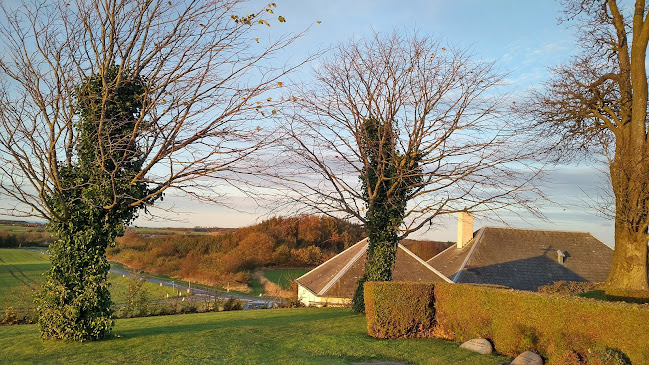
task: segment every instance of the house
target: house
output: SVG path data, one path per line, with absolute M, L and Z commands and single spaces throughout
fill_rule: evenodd
M 358 281 L 364 274 L 367 250 L 369 241 L 367 238 L 359 242 L 297 279 L 298 293 L 298 299 L 307 306 L 320 306 L 325 305 L 342 306 L 350 303 L 356 289 Z M 450 282 L 448 278 L 436 270 L 399 243 L 393 274 L 394 281 L 403 281 Z
M 485 227 L 473 232 L 473 217 L 467 213 L 459 213 L 458 218 L 458 242 L 426 262 L 455 283 L 469 283 L 501 285 L 520 290 L 536 291 L 539 286 L 547 285 L 556 281 L 601 282 L 606 280 L 612 261 L 613 249 L 587 232 L 576 232 L 495 227 Z

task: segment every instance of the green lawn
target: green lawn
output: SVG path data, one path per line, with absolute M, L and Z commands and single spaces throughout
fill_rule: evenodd
M 49 268 L 50 264 L 47 256 L 36 252 L 18 249 L 0 249 L 0 305 L 4 308 L 5 306 L 18 307 L 28 307 L 32 306 L 32 293 L 33 289 L 37 288 L 44 279 L 43 273 Z
M 41 232 L 45 231 L 44 227 L 42 226 L 36 227 L 20 226 L 22 225 L 4 224 L 0 223 L 0 231 L 4 231 L 9 233 L 12 234 L 23 234 L 27 232 Z
M 3 348 L 3 363 L 32 363 L 83 364 L 87 363 L 190 364 L 212 363 L 217 364 L 348 364 L 354 362 L 381 361 L 399 361 L 417 364 L 498 364 L 508 358 L 498 356 L 480 355 L 458 348 L 456 343 L 434 339 L 376 340 L 367 335 L 365 317 L 340 308 L 300 308 L 292 309 L 262 310 L 208 313 L 118 320 L 115 329 L 116 338 L 98 342 L 80 343 L 57 341 L 44 341 L 38 338 L 38 326 L 30 325 L 0 327 L 0 342 Z
M 285 289 L 291 289 L 291 282 L 294 280 L 310 271 L 309 269 L 271 269 L 269 270 L 264 270 L 263 274 L 268 280 L 281 286 Z
M 43 274 L 50 266 L 49 258 L 45 255 L 31 251 L 19 249 L 0 249 L 0 310 L 6 307 L 21 308 L 33 308 L 33 292 L 45 278 Z M 125 302 L 129 278 L 110 273 L 109 278 L 111 295 L 114 303 L 118 304 Z M 143 287 L 149 292 L 150 300 L 157 300 L 165 298 L 167 293 L 172 294 L 172 289 L 146 282 Z

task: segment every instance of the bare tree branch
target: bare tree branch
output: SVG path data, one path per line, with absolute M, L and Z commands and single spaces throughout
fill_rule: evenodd
M 466 210 L 477 212 L 525 206 L 538 213 L 529 203 L 539 194 L 531 182 L 540 171 L 524 162 L 533 152 L 520 146 L 523 138 L 501 113 L 505 97 L 495 92 L 504 76 L 495 71 L 493 64 L 474 60 L 469 51 L 442 46 L 442 40 L 420 36 L 416 33 L 402 34 L 396 31 L 390 36 L 375 34 L 370 38 L 340 45 L 331 57 L 323 61 L 314 71 L 316 82 L 293 93 L 294 106 L 283 110 L 291 121 L 281 155 L 277 159 L 274 176 L 287 194 L 287 202 L 331 215 L 341 213 L 365 223 L 365 207 L 361 185 L 365 186 L 370 206 L 378 193 L 378 185 L 361 184 L 360 176 L 370 168 L 369 151 L 363 143 L 365 136 L 363 124 L 368 118 L 376 118 L 380 125 L 391 126 L 392 130 L 381 135 L 379 148 L 390 148 L 391 143 L 386 139 L 394 137 L 398 155 L 406 157 L 394 162 L 399 176 L 391 178 L 379 171 L 378 184 L 389 183 L 388 193 L 405 181 L 410 181 L 406 218 L 401 230 L 402 237 L 433 224 L 437 216 Z M 419 164 L 411 164 L 408 157 L 420 156 Z

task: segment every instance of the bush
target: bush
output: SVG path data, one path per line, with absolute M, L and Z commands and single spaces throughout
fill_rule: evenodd
M 150 295 L 149 291 L 144 287 L 145 279 L 144 279 L 137 275 L 134 274 L 128 278 L 128 284 L 126 290 L 126 303 L 119 310 L 117 314 L 120 318 L 127 318 L 148 316 L 150 313 L 149 309 Z
M 372 336 L 378 338 L 419 337 L 424 336 L 433 328 L 435 312 L 433 286 L 426 283 L 407 282 L 396 285 L 390 282 L 367 282 L 365 286 L 365 307 L 367 318 L 368 333 Z
M 444 337 L 460 341 L 481 337 L 491 340 L 497 351 L 511 357 L 527 350 L 535 350 L 548 359 L 550 364 L 576 364 L 587 359 L 587 364 L 597 364 L 597 360 L 604 364 L 623 364 L 629 358 L 636 364 L 649 364 L 649 349 L 646 345 L 649 334 L 649 306 L 624 303 L 611 303 L 582 298 L 549 296 L 543 294 L 491 288 L 465 284 L 399 283 L 367 283 L 365 294 L 367 310 L 368 331 L 370 335 L 381 338 L 424 336 Z M 432 330 L 429 326 L 431 311 L 435 316 Z
M 587 357 L 587 365 L 632 365 L 630 359 L 623 353 L 621 351 L 609 348 L 604 349 L 598 349 L 590 352 Z
M 243 304 L 241 301 L 237 300 L 233 297 L 231 297 L 225 301 L 223 305 L 223 311 L 225 311 L 242 310 L 243 306 Z
M 5 325 L 13 325 L 18 323 L 18 314 L 14 309 L 13 307 L 6 307 L 4 310 L 4 315 L 0 324 Z
M 557 281 L 551 284 L 539 287 L 538 292 L 546 294 L 573 295 L 580 294 L 594 290 L 597 286 L 595 284 L 586 282 L 575 282 Z

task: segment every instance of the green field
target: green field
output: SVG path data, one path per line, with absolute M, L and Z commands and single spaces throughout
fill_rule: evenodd
M 0 249 L 0 308 L 12 307 L 17 308 L 33 308 L 33 290 L 37 288 L 44 279 L 44 274 L 50 265 L 48 257 L 42 253 L 19 249 Z M 114 303 L 118 304 L 125 302 L 130 278 L 110 273 L 108 278 L 111 285 L 110 291 Z M 149 299 L 156 300 L 166 298 L 166 293 L 173 294 L 172 289 L 146 282 L 143 288 L 149 292 Z
M 18 249 L 0 249 L 0 306 L 5 307 L 24 308 L 33 306 L 33 302 L 32 291 L 37 288 L 44 279 L 43 273 L 49 268 L 50 264 L 47 256 L 36 252 Z
M 271 269 L 269 270 L 264 270 L 263 275 L 270 281 L 279 285 L 285 289 L 291 289 L 291 282 L 294 280 L 310 271 L 309 269 Z
M 0 231 L 4 231 L 11 234 L 23 234 L 29 232 L 44 232 L 45 230 L 44 226 L 40 226 L 34 227 L 16 224 L 0 223 Z
M 204 363 L 223 364 L 347 364 L 355 362 L 382 361 L 397 361 L 419 364 L 462 364 L 473 365 L 490 364 L 495 365 L 508 359 L 501 356 L 480 355 L 460 348 L 455 343 L 436 339 L 417 339 L 377 340 L 367 335 L 365 317 L 342 308 L 301 308 L 287 309 L 220 312 L 117 320 L 115 330 L 116 337 L 108 340 L 86 343 L 40 340 L 36 325 L 6 326 L 0 328 L 0 342 L 3 348 L 3 363 L 32 363 L 83 364 L 87 363 L 116 364 L 130 363 L 147 364 L 200 364 Z

